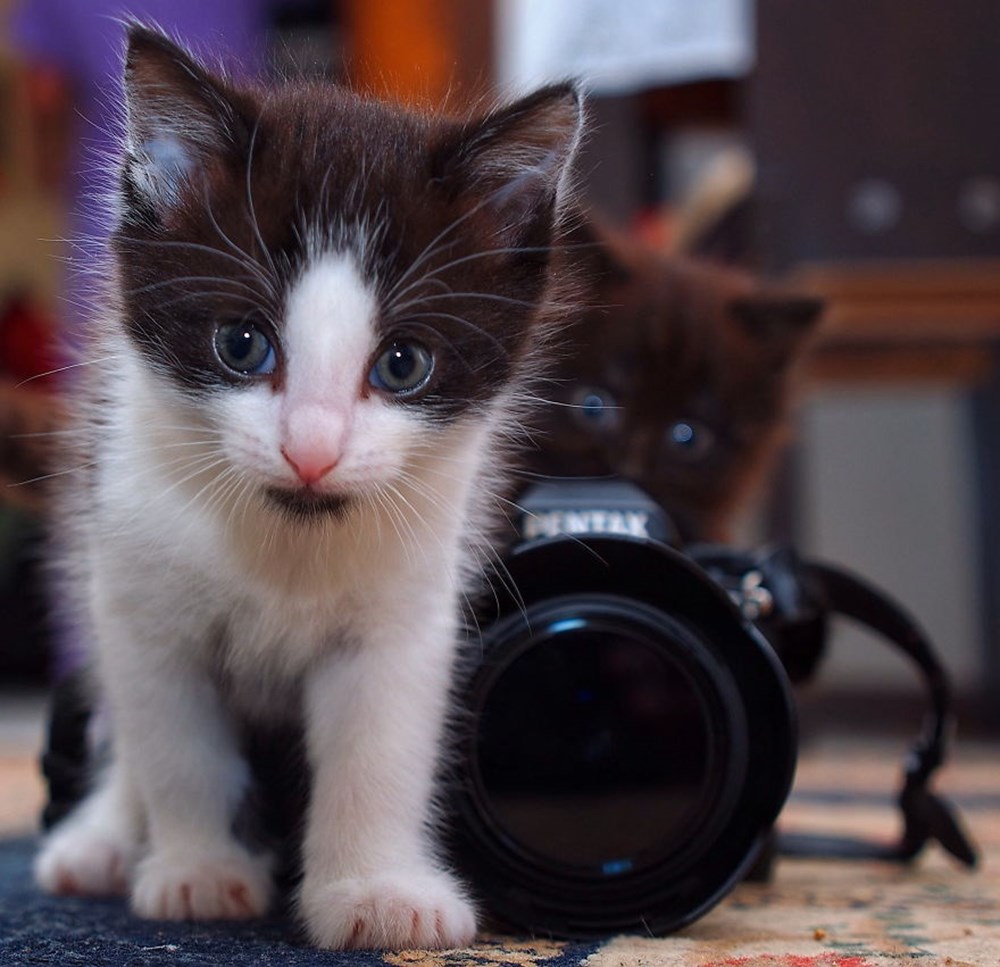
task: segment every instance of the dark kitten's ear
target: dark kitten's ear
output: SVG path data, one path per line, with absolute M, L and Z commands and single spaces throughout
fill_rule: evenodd
M 129 28 L 124 80 L 127 112 L 126 137 L 126 154 L 123 177 L 126 202 L 151 207 L 155 213 L 177 204 L 184 185 L 212 158 L 231 148 L 242 130 L 239 119 L 221 83 L 163 34 L 141 25 L 133 24 Z
M 581 135 L 582 107 L 579 93 L 571 83 L 547 87 L 454 132 L 439 148 L 433 160 L 433 174 L 436 181 L 484 199 L 481 210 L 491 217 L 498 240 L 505 245 L 523 244 L 540 217 L 557 211 L 568 194 L 569 168 Z
M 762 294 L 734 299 L 729 305 L 730 313 L 754 339 L 761 341 L 762 347 L 771 351 L 779 362 L 784 363 L 804 338 L 815 326 L 823 312 L 824 303 L 821 299 L 805 296 Z

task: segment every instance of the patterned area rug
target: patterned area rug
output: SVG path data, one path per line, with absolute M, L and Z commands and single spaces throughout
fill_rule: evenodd
M 966 873 L 934 847 L 910 868 L 872 862 L 779 860 L 770 884 L 743 884 L 713 912 L 680 933 L 668 938 L 618 937 L 599 943 L 571 943 L 490 934 L 470 949 L 431 953 L 425 952 L 331 954 L 307 949 L 285 922 L 278 920 L 248 926 L 147 924 L 129 917 L 122 903 L 46 898 L 34 891 L 29 873 L 32 842 L 23 839 L 0 844 L 0 965 L 67 965 L 149 967 L 164 965 L 330 965 L 395 967 L 674 967 L 871 967 L 918 962 L 923 965 L 1000 965 L 1000 755 L 995 745 L 959 748 L 954 765 L 944 770 L 939 786 L 958 805 L 981 851 L 980 869 Z M 890 799 L 898 770 L 898 749 L 863 745 L 809 750 L 801 763 L 795 796 L 781 820 L 787 830 L 844 833 L 891 840 L 898 830 Z

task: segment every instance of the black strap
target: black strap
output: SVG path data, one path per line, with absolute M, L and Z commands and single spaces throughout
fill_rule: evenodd
M 945 799 L 930 791 L 930 780 L 944 760 L 952 731 L 951 698 L 948 680 L 928 638 L 914 620 L 894 601 L 859 577 L 840 567 L 814 561 L 802 563 L 803 576 L 822 597 L 828 610 L 861 623 L 895 644 L 917 664 L 928 690 L 931 705 L 922 733 L 912 747 L 904 768 L 904 783 L 897 800 L 905 823 L 899 843 L 881 845 L 851 838 L 782 835 L 779 850 L 786 855 L 889 859 L 905 862 L 915 858 L 929 840 L 935 840 L 960 862 L 971 867 L 976 865 L 977 854 L 954 809 Z

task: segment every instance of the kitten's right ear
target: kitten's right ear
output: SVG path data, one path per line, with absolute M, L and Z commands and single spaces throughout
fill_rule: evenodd
M 787 363 L 819 321 L 825 307 L 824 301 L 818 298 L 781 293 L 773 294 L 765 291 L 750 296 L 734 299 L 729 305 L 730 313 L 761 346 L 770 353 L 779 366 Z
M 129 25 L 124 80 L 127 114 L 123 186 L 127 201 L 138 202 L 159 214 L 176 205 L 186 184 L 214 158 L 234 146 L 242 129 L 240 119 L 221 83 L 184 51 L 163 34 L 140 24 Z
M 581 96 L 574 84 L 562 83 L 544 88 L 451 133 L 435 154 L 432 163 L 435 181 L 483 199 L 481 213 L 492 220 L 496 239 L 508 245 L 522 245 L 540 219 L 561 212 L 569 196 L 570 166 L 581 137 L 583 114 Z

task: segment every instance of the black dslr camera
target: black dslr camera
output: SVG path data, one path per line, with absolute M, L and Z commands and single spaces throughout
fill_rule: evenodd
M 928 790 L 928 780 L 942 759 L 948 718 L 947 683 L 926 639 L 897 605 L 841 569 L 802 561 L 789 549 L 744 553 L 715 545 L 680 549 L 668 516 L 642 492 L 625 482 L 566 480 L 535 485 L 520 497 L 519 540 L 496 568 L 491 585 L 496 596 L 478 616 L 482 643 L 473 635 L 474 661 L 458 685 L 468 716 L 460 749 L 450 817 L 453 856 L 493 915 L 533 932 L 578 938 L 631 930 L 667 934 L 703 915 L 773 849 L 789 853 L 910 859 L 933 837 L 970 866 L 976 856 L 947 806 Z M 901 843 L 889 846 L 832 838 L 779 841 L 772 829 L 790 790 L 797 762 L 796 719 L 790 683 L 809 677 L 823 651 L 829 617 L 838 612 L 865 623 L 904 649 L 920 666 L 929 684 L 933 712 L 908 762 L 900 800 L 905 828 Z
M 691 546 L 682 551 L 667 514 L 638 489 L 624 482 L 567 480 L 534 487 L 520 497 L 519 540 L 495 568 L 490 605 L 480 608 L 455 696 L 463 706 L 448 811 L 451 856 L 493 916 L 536 934 L 587 938 L 620 932 L 669 933 L 704 914 L 754 869 L 765 871 L 774 852 L 909 861 L 933 838 L 969 866 L 976 856 L 949 807 L 929 790 L 930 778 L 943 759 L 950 718 L 947 680 L 926 638 L 902 610 L 869 585 L 839 568 L 800 560 L 789 548 L 743 553 L 719 546 Z M 773 829 L 790 789 L 796 766 L 796 720 L 791 684 L 809 676 L 823 652 L 828 618 L 837 613 L 862 622 L 910 655 L 926 679 L 931 705 L 924 731 L 907 759 L 899 801 L 904 829 L 899 843 L 884 845 L 839 838 L 779 837 Z M 84 795 L 90 755 L 85 732 L 92 711 L 72 678 L 56 691 L 43 767 L 50 784 L 45 825 L 57 822 Z M 247 752 L 265 794 L 265 831 L 287 845 L 305 807 L 294 734 L 252 741 Z M 291 879 L 297 868 L 293 845 L 284 858 Z

